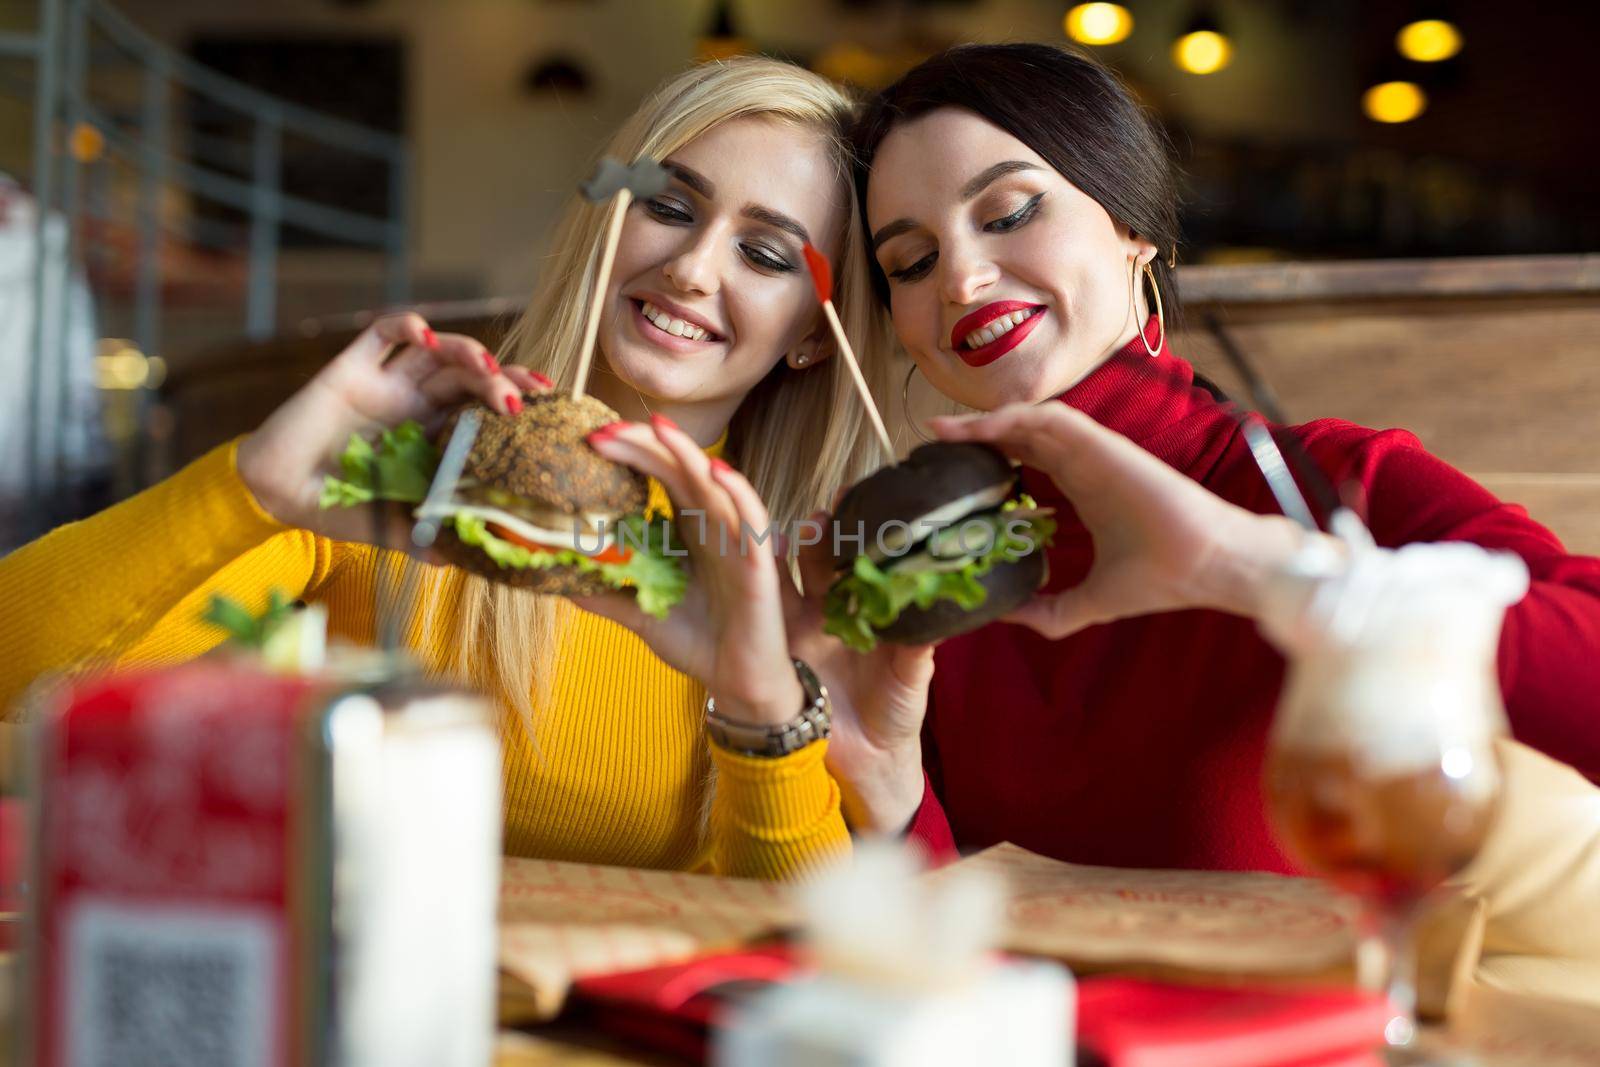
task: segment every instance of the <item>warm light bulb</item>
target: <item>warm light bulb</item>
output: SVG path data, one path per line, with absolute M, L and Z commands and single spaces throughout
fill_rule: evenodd
M 1225 68 L 1231 60 L 1233 49 L 1228 37 L 1211 30 L 1200 30 L 1182 35 L 1173 46 L 1173 61 L 1183 70 L 1196 74 L 1210 74 Z
M 132 390 L 150 385 L 151 361 L 146 356 L 125 339 L 107 338 L 99 342 L 95 359 L 95 368 L 98 388 L 109 390 Z M 162 369 L 163 377 L 165 368 L 163 363 Z
M 1373 86 L 1364 93 L 1362 100 L 1364 113 L 1372 120 L 1385 123 L 1401 123 L 1413 120 L 1423 113 L 1427 105 L 1427 97 L 1421 88 L 1414 83 L 1402 81 L 1390 81 Z
M 1396 38 L 1397 48 L 1405 58 L 1418 62 L 1437 62 L 1449 59 L 1459 52 L 1463 44 L 1461 34 L 1453 24 L 1444 20 L 1427 19 L 1412 22 L 1401 29 Z
M 1076 5 L 1068 11 L 1064 19 L 1065 32 L 1075 41 L 1092 45 L 1106 45 L 1118 43 L 1129 36 L 1133 27 L 1133 19 L 1127 8 L 1120 4 L 1099 2 Z
M 79 123 L 72 131 L 70 139 L 70 150 L 74 159 L 81 163 L 93 163 L 102 156 L 105 146 L 105 137 L 97 127 L 88 123 Z

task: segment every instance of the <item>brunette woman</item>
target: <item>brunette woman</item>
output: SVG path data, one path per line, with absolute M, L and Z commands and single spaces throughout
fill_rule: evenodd
M 874 758 L 853 769 L 880 799 L 874 819 L 933 840 L 944 834 L 938 801 L 963 848 L 1006 841 L 1071 861 L 1151 867 L 1288 869 L 1263 815 L 1263 748 L 1285 665 L 1252 623 L 1264 577 L 1311 537 L 1279 515 L 1234 418 L 1168 343 L 1178 303 L 1172 273 L 1178 242 L 1174 173 L 1165 140 L 1115 76 L 1093 60 L 1043 44 L 958 47 L 928 60 L 883 92 L 857 126 L 858 184 L 877 291 L 921 382 L 981 417 L 933 420 L 942 437 L 993 442 L 1024 462 L 1026 491 L 1061 512 L 1046 592 L 1008 621 L 939 645 L 927 719 L 919 739 L 909 709 L 884 717 Z M 1325 419 L 1276 431 L 1293 437 L 1333 485 L 1359 485 L 1367 521 L 1380 545 L 1459 539 L 1520 554 L 1533 574 L 1531 593 L 1508 613 L 1500 646 L 1499 676 L 1516 737 L 1600 777 L 1600 560 L 1570 556 L 1553 534 L 1426 451 L 1414 435 Z M 924 796 L 917 755 L 938 794 Z

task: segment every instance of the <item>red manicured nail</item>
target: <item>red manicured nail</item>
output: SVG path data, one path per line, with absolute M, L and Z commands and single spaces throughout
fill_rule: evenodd
M 491 374 L 499 374 L 501 369 L 500 365 L 493 354 L 486 351 L 483 355 L 485 366 Z
M 513 415 L 520 413 L 523 408 L 523 403 L 520 396 L 515 393 L 510 393 L 506 395 L 505 402 L 509 413 Z
M 663 414 L 651 414 L 651 423 L 658 428 L 669 428 L 675 430 L 679 429 L 675 422 Z
M 436 333 L 430 328 L 425 327 L 422 332 L 423 342 L 425 346 L 430 350 L 437 350 L 438 346 L 438 339 Z
M 624 424 L 623 422 L 614 422 L 602 426 L 592 431 L 584 439 L 591 445 L 611 440 Z
M 527 372 L 541 387 L 548 389 L 554 389 L 554 384 L 553 380 L 541 373 L 531 370 Z
M 709 460 L 712 470 L 720 474 L 730 473 L 732 469 L 730 465 L 719 457 L 713 457 Z

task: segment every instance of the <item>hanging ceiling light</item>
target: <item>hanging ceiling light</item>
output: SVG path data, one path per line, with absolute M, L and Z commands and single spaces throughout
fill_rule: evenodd
M 1363 112 L 1374 121 L 1389 124 L 1409 122 L 1420 116 L 1426 109 L 1428 102 L 1426 94 L 1420 86 L 1411 81 L 1395 80 L 1379 83 L 1367 89 L 1362 98 Z
M 697 43 L 697 60 L 702 61 L 727 59 L 750 51 L 749 43 L 740 36 L 734 25 L 731 0 L 718 0 L 713 13 L 710 26 Z
M 1191 21 L 1185 31 L 1175 42 L 1172 49 L 1173 60 L 1180 69 L 1190 73 L 1202 75 L 1214 73 L 1224 68 L 1232 61 L 1233 45 L 1215 18 L 1203 11 Z
M 1463 41 L 1459 29 L 1450 21 L 1438 17 L 1414 20 L 1397 32 L 1396 47 L 1404 57 L 1415 62 L 1439 62 L 1452 58 L 1462 49 Z
M 562 54 L 552 54 L 534 60 L 524 71 L 521 83 L 522 89 L 530 95 L 561 94 L 581 95 L 589 91 L 592 79 L 584 64 L 577 58 Z
M 1064 17 L 1064 29 L 1070 38 L 1081 43 L 1092 45 L 1108 45 L 1117 43 L 1127 38 L 1133 30 L 1133 17 L 1125 6 L 1115 3 L 1096 2 L 1079 4 L 1071 8 Z

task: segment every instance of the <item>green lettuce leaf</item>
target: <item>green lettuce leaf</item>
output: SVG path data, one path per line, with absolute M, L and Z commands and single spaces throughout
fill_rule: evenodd
M 905 567 L 917 554 L 890 560 L 880 567 L 864 554 L 855 557 L 850 573 L 832 584 L 824 604 L 824 631 L 840 638 L 850 648 L 866 653 L 876 646 L 878 631 L 891 625 L 908 606 L 926 609 L 941 600 L 954 601 L 967 611 L 982 605 L 988 596 L 979 579 L 999 564 L 1019 560 L 1032 551 L 1041 551 L 1050 544 L 1057 524 L 1048 512 L 1038 511 L 1032 498 L 1022 496 L 1005 504 L 1000 511 L 973 518 L 987 521 L 993 534 L 989 538 L 968 537 L 969 542 L 988 543 L 986 552 L 941 560 L 937 570 Z M 1014 532 L 1007 528 L 1007 521 L 1020 509 L 1032 513 L 1019 517 L 1027 524 Z
M 408 421 L 381 434 L 377 446 L 354 433 L 339 460 L 343 477 L 327 475 L 318 504 L 322 508 L 354 506 L 381 499 L 420 504 L 424 499 L 440 461 L 440 452 L 428 439 L 421 425 L 414 421 Z
M 679 557 L 665 554 L 673 544 L 671 526 L 664 521 L 647 523 L 642 516 L 631 516 L 621 522 L 628 527 L 625 544 L 633 550 L 627 562 L 601 562 L 573 549 L 553 551 L 535 551 L 495 536 L 481 517 L 457 513 L 453 518 L 456 533 L 463 543 L 477 547 L 502 567 L 541 569 L 557 566 L 573 566 L 582 572 L 599 574 L 610 586 L 632 589 L 642 610 L 656 618 L 666 618 L 670 608 L 683 599 L 688 580 Z
M 280 588 L 272 588 L 269 592 L 267 609 L 259 616 L 252 613 L 241 603 L 221 594 L 214 594 L 201 617 L 203 621 L 223 629 L 231 642 L 244 647 L 258 649 L 264 647 L 273 632 L 293 616 L 296 610 L 294 601 Z

